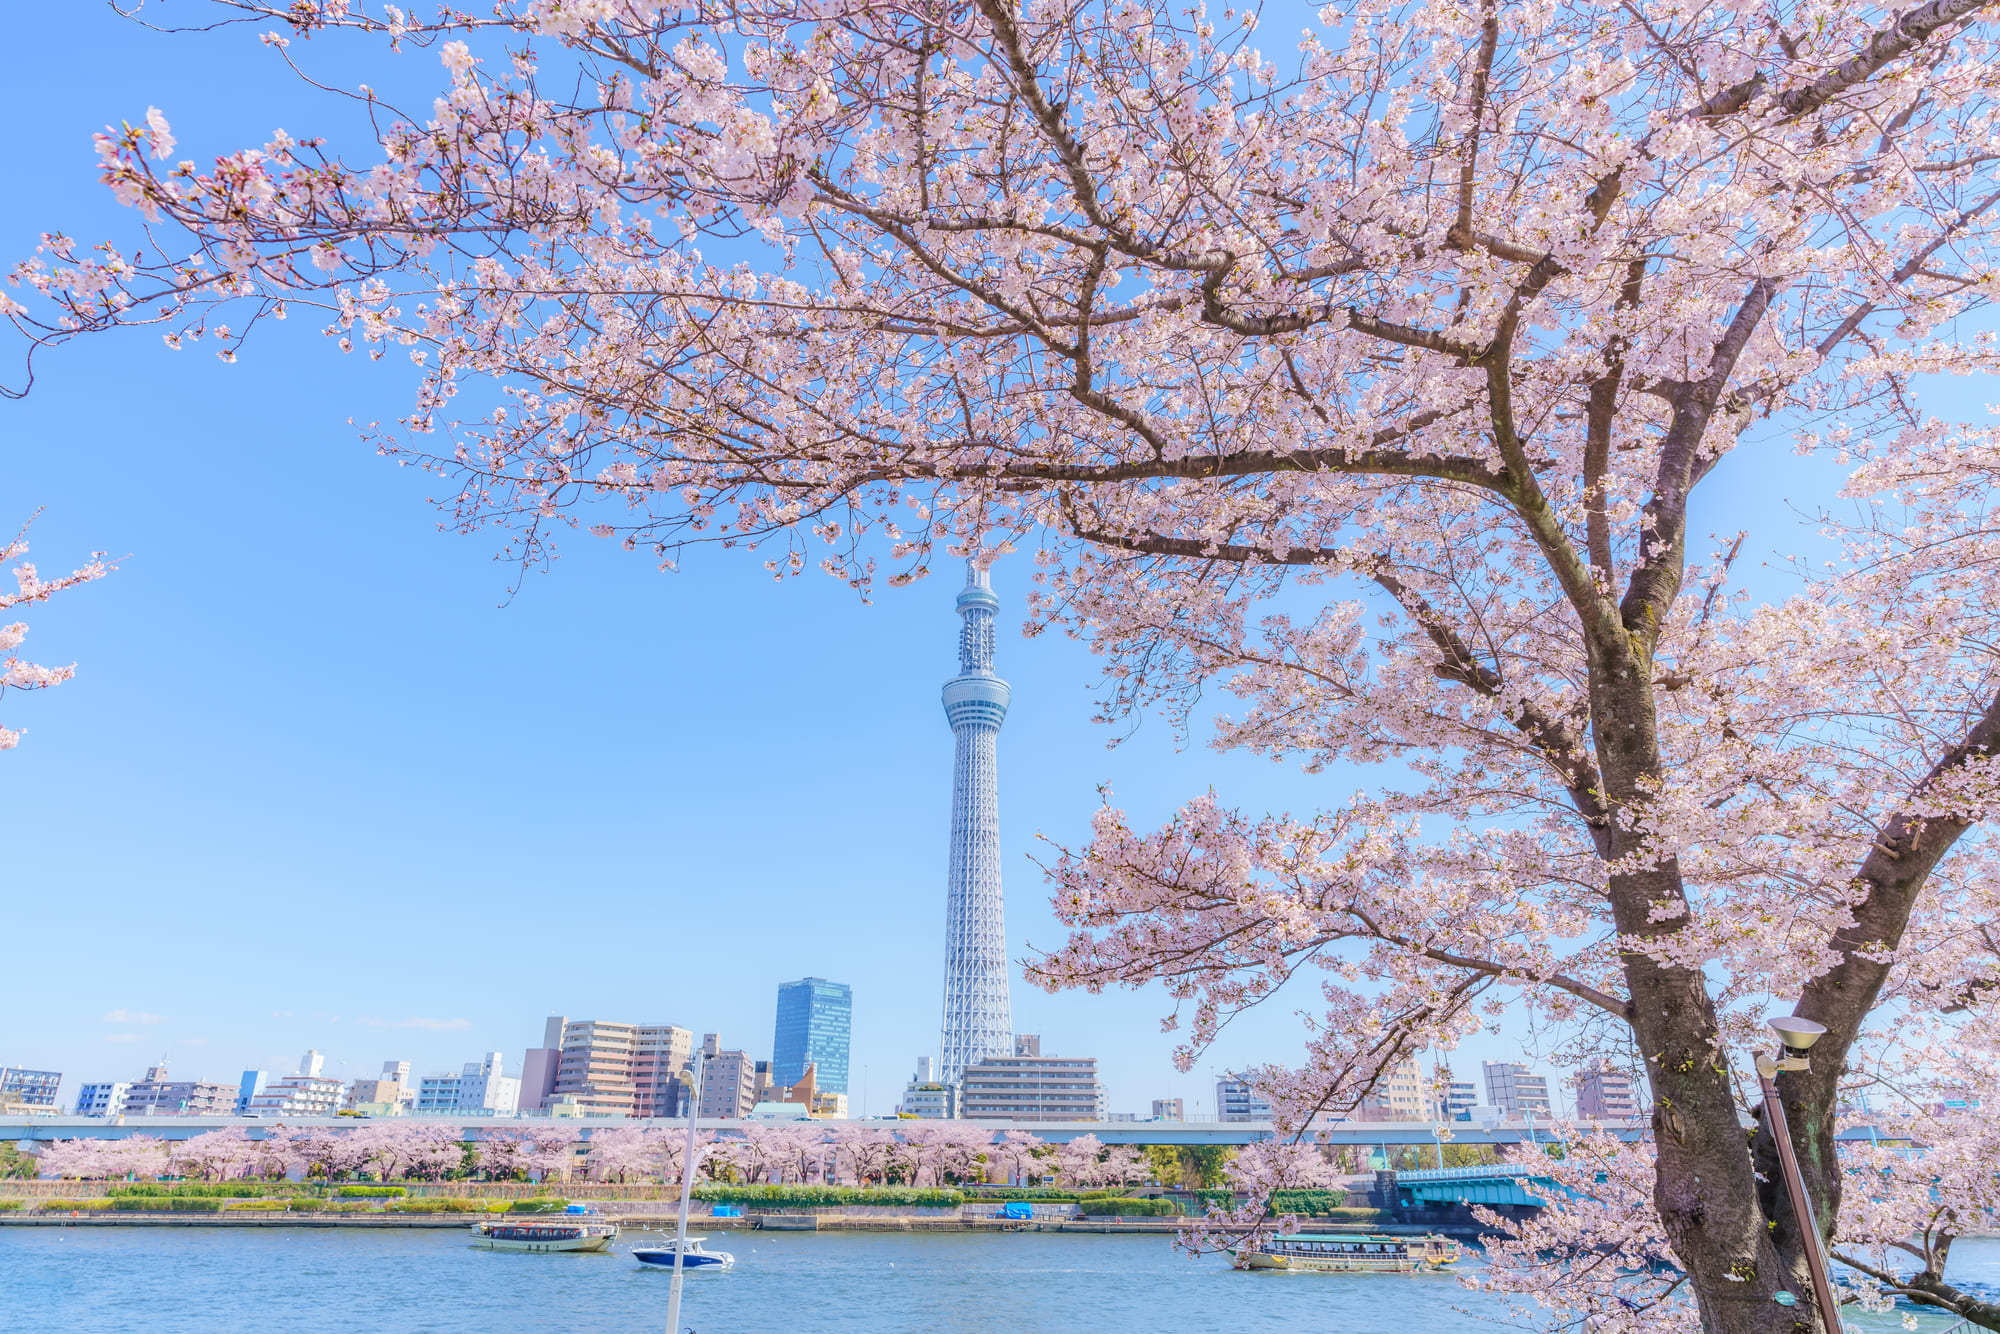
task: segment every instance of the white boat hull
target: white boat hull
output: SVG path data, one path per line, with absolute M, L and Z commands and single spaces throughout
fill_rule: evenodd
M 607 1250 L 620 1233 L 616 1224 L 594 1223 L 500 1224 L 483 1222 L 473 1226 L 472 1245 L 486 1249 L 541 1253 L 564 1252 L 599 1252 Z

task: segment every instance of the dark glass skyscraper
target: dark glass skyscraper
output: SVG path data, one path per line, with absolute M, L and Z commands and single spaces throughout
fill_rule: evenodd
M 802 1079 L 808 1063 L 816 1066 L 816 1090 L 846 1094 L 848 1090 L 851 1019 L 851 987 L 819 978 L 808 978 L 779 985 L 773 1050 L 772 1081 L 787 1088 Z

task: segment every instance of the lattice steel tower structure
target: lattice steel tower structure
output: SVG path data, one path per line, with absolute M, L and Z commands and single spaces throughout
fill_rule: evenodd
M 1012 1034 L 998 830 L 996 743 L 1010 700 L 1010 687 L 993 673 L 997 605 L 986 570 L 968 561 L 966 585 L 955 601 L 962 623 L 959 643 L 960 673 L 943 686 L 942 702 L 956 739 L 946 933 L 946 969 L 942 1037 L 942 1081 L 956 1082 L 966 1066 L 987 1058 L 1012 1055 Z

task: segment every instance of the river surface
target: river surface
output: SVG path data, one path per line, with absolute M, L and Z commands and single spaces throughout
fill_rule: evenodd
M 1233 1272 L 1221 1258 L 1188 1259 L 1158 1235 L 848 1233 L 718 1234 L 710 1245 L 737 1255 L 733 1273 L 688 1275 L 682 1324 L 702 1334 L 1054 1334 L 1207 1334 L 1248 1329 L 1349 1334 L 1463 1334 L 1521 1326 L 1501 1304 L 1443 1275 L 1324 1275 Z M 184 1334 L 255 1330 L 405 1334 L 660 1334 L 671 1272 L 639 1268 L 624 1249 L 651 1236 L 628 1231 L 612 1253 L 538 1255 L 473 1249 L 460 1232 L 436 1230 L 69 1228 L 0 1228 L 0 1331 Z M 1967 1240 L 1954 1255 L 1954 1276 L 2000 1284 L 2000 1241 Z M 1901 1314 L 1856 1319 L 1869 1334 L 1902 1330 Z M 1918 1327 L 1937 1332 L 1953 1322 L 1925 1314 Z M 1478 1270 L 1476 1252 L 1462 1266 Z

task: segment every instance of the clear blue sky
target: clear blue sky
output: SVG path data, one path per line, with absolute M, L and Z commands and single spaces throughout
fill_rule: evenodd
M 115 576 L 32 613 L 32 659 L 80 665 L 74 683 L 0 701 L 0 721 L 30 730 L 0 762 L 7 840 L 0 878 L 15 946 L 0 1010 L 0 1062 L 64 1070 L 66 1100 L 82 1080 L 132 1077 L 165 1052 L 176 1074 L 233 1080 L 246 1066 L 286 1070 L 311 1046 L 344 1078 L 370 1074 L 387 1058 L 447 1069 L 494 1048 L 515 1065 L 548 1014 L 676 1022 L 768 1056 L 777 983 L 812 973 L 854 985 L 853 1095 L 882 1114 L 937 1035 L 951 745 L 936 691 L 955 666 L 954 575 L 867 604 L 819 575 L 775 584 L 740 553 L 698 555 L 676 576 L 586 538 L 512 600 L 489 539 L 438 532 L 423 478 L 374 456 L 347 423 L 401 412 L 408 377 L 332 350 L 309 319 L 268 330 L 233 367 L 138 331 L 47 355 L 30 398 L 0 406 L 0 526 L 45 508 L 32 539 L 44 571 L 64 570 L 98 548 L 122 557 Z M 192 158 L 325 128 L 332 112 L 302 96 L 248 31 L 176 39 L 144 32 L 97 4 L 16 7 L 9 28 L 18 59 L 0 97 L 6 124 L 0 262 L 27 254 L 40 230 L 129 237 L 130 221 L 94 182 L 91 133 L 160 106 Z M 1036 836 L 1079 839 L 1104 783 L 1149 824 L 1207 786 L 1249 807 L 1303 810 L 1342 799 L 1365 779 L 1350 770 L 1321 777 L 1176 742 L 1159 718 L 1116 751 L 1089 720 L 1094 659 L 1066 639 L 1019 639 L 1026 561 L 995 571 L 1004 606 L 999 668 L 1016 692 L 1000 750 L 1011 953 L 1060 939 L 1030 855 Z M 1298 1057 L 1298 1029 L 1284 1003 L 1234 1029 L 1192 1077 L 1172 1070 L 1159 993 L 1048 997 L 1016 981 L 1014 1021 L 1058 1054 L 1099 1056 L 1118 1112 L 1170 1095 L 1212 1106 L 1209 1068 Z M 1709 484 L 1704 531 L 1756 524 L 1753 551 L 1798 545 L 1770 497 L 1824 491 L 1777 439 Z M 435 56 L 403 57 L 411 86 L 432 87 Z M 1493 1042 L 1461 1053 L 1461 1073 L 1509 1047 Z

